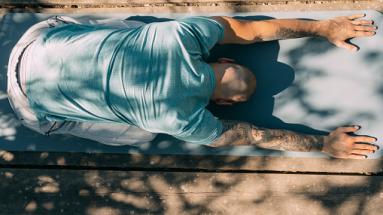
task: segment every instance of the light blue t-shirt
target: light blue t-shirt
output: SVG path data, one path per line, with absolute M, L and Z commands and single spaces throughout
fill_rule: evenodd
M 147 24 L 137 28 L 128 28 L 124 29 L 105 26 L 99 26 L 72 24 L 64 24 L 47 30 L 32 44 L 29 50 L 27 84 L 27 94 L 31 106 L 41 120 L 58 120 L 103 122 L 108 121 L 131 124 L 154 133 L 166 133 L 185 141 L 206 144 L 211 143 L 222 133 L 222 124 L 206 108 L 215 87 L 215 78 L 212 68 L 203 60 L 209 55 L 209 51 L 223 36 L 223 28 L 217 21 L 204 17 L 192 17 L 174 21 Z

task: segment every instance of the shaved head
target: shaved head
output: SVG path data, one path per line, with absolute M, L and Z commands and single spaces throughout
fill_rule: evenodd
M 211 99 L 218 104 L 225 105 L 230 105 L 235 103 L 247 101 L 254 92 L 256 87 L 256 79 L 254 74 L 247 68 L 241 65 L 232 62 L 223 61 L 219 62 L 210 64 L 214 71 L 216 79 L 216 87 Z

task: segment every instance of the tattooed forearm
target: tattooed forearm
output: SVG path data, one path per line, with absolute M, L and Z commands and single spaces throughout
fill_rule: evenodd
M 272 40 L 287 39 L 304 37 L 320 36 L 315 32 L 313 32 L 301 30 L 296 30 L 282 27 L 276 32 L 275 37 L 276 38 L 272 38 Z
M 257 31 L 257 34 L 263 36 L 258 36 L 264 41 L 287 39 L 297 38 L 304 37 L 318 37 L 322 36 L 325 29 L 322 25 L 320 21 L 312 20 L 300 20 L 296 19 L 288 20 L 290 19 L 285 20 L 281 20 L 275 19 L 277 20 L 270 20 L 265 22 L 269 24 L 268 31 Z
M 221 146 L 240 145 L 250 145 L 252 142 L 252 125 L 249 123 L 236 121 L 228 120 L 221 120 L 223 125 L 223 131 L 221 135 L 212 145 L 213 146 Z
M 257 128 L 255 126 L 252 132 L 254 140 L 253 144 L 259 147 L 278 150 L 295 151 L 309 152 L 310 151 L 321 151 L 323 147 L 324 136 L 318 135 L 312 135 L 300 134 L 295 132 L 279 129 L 273 129 Z
M 304 30 L 298 30 L 290 28 L 280 27 L 274 34 L 267 38 L 264 38 L 263 41 L 278 40 L 288 39 L 304 37 L 317 37 L 321 36 L 318 32 L 314 31 Z
M 216 147 L 223 146 L 248 145 L 255 145 L 262 148 L 291 151 L 302 151 L 306 152 L 311 151 L 321 151 L 323 146 L 324 136 L 309 135 L 296 133 L 291 131 L 284 130 L 278 129 L 269 129 L 257 127 L 249 123 L 236 121 L 223 120 L 222 122 L 224 127 L 224 130 L 220 138 L 211 145 Z

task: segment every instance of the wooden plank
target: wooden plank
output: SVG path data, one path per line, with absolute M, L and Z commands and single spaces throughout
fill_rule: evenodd
M 47 13 L 55 14 L 60 13 L 113 13 L 140 13 L 144 14 L 163 13 L 213 13 L 228 12 L 228 13 L 243 12 L 295 11 L 342 10 L 374 10 L 383 11 L 383 4 L 381 0 L 363 0 L 359 1 L 349 0 L 323 0 L 321 1 L 315 0 L 284 1 L 276 0 L 255 0 L 251 1 L 239 0 L 229 0 L 207 1 L 203 0 L 197 1 L 192 1 L 185 3 L 187 1 L 177 0 L 172 1 L 162 0 L 149 1 L 137 0 L 130 1 L 110 0 L 99 1 L 85 0 L 76 1 L 72 0 L 42 0 L 0 0 L 0 12 L 4 13 L 9 11 Z M 173 4 L 181 1 L 185 4 Z M 87 2 L 94 2 L 91 4 L 84 4 Z M 167 3 L 160 4 L 161 1 Z
M 81 6 L 77 7 L 61 7 L 56 8 L 48 7 L 20 7 L 12 6 L 12 7 L 0 5 L 0 11 L 6 12 L 10 11 L 15 12 L 29 12 L 53 14 L 78 14 L 101 13 L 107 14 L 114 13 L 133 13 L 146 14 L 169 13 L 220 13 L 225 12 L 229 13 L 244 12 L 274 12 L 285 11 L 321 11 L 344 10 L 372 10 L 383 11 L 383 4 L 377 1 L 369 2 L 364 1 L 352 2 L 345 2 L 341 1 L 333 2 L 323 2 L 319 3 L 315 2 L 307 2 L 291 1 L 291 2 L 272 4 L 267 3 L 256 5 L 229 5 L 207 6 L 176 6 L 172 5 L 162 6 L 156 6 L 112 7 L 85 7 Z
M 314 158 L 294 157 L 253 156 L 208 155 L 151 155 L 139 154 L 95 153 L 67 152 L 36 152 L 0 151 L 0 166 L 22 166 L 27 167 L 34 166 L 48 168 L 54 167 L 57 168 L 96 169 L 143 170 L 163 170 L 172 169 L 188 171 L 208 171 L 212 172 L 219 171 L 265 172 L 300 172 L 323 173 L 365 174 L 368 175 L 383 173 L 383 163 L 382 159 L 351 160 L 345 159 Z
M 119 214 L 237 214 L 239 210 L 243 214 L 306 214 L 308 209 L 311 214 L 379 214 L 383 208 L 382 202 L 382 176 L 367 177 L 357 176 L 287 174 L 247 174 L 213 173 L 167 172 L 117 171 L 94 171 L 6 169 L 0 169 L 0 176 L 0 212 L 6 214 L 87 214 L 91 215 L 106 214 L 112 215 Z
M 170 12 L 199 11 L 204 11 L 208 10 L 217 11 L 212 8 L 215 8 L 219 11 L 264 11 L 307 10 L 315 10 L 358 9 L 370 9 L 381 10 L 383 7 L 381 0 L 363 0 L 359 1 L 349 0 L 296 0 L 292 1 L 272 0 L 219 0 L 215 1 L 207 0 L 200 0 L 196 1 L 192 0 L 187 1 L 181 0 L 132 0 L 128 1 L 114 0 L 105 0 L 101 1 L 89 0 L 0 0 L 0 7 L 11 8 L 36 8 L 40 11 L 44 8 L 72 9 L 72 10 L 88 8 L 102 8 L 117 9 L 125 11 L 133 9 L 137 10 L 150 10 L 150 8 L 164 9 L 170 9 Z
M 255 4 L 258 2 L 284 2 L 281 0 L 234 0 L 214 0 L 216 1 L 208 0 L 127 0 L 100 0 L 102 1 L 96 0 L 2 0 L 1 2 L 5 4 L 46 4 L 69 5 L 88 5 L 92 4 L 97 5 L 132 5 L 157 4 L 161 3 L 166 4 L 176 4 L 180 3 L 187 4 L 209 4 L 216 3 L 214 4 L 224 3 L 235 4 L 233 3 L 240 4 Z M 347 2 L 353 2 L 353 0 L 342 0 Z M 332 0 L 322 0 L 325 1 L 334 1 Z M 307 0 L 312 2 L 316 0 L 314 0 Z M 364 0 L 367 1 L 373 1 L 371 0 Z

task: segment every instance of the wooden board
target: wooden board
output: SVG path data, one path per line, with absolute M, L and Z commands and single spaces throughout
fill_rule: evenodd
M 156 0 L 152 1 L 148 0 L 132 0 L 128 1 L 114 0 L 103 0 L 101 1 L 91 0 L 5 0 L 0 0 L 0 9 L 16 11 L 28 11 L 50 13 L 61 13 L 65 12 L 76 13 L 92 13 L 101 11 L 104 13 L 129 12 L 153 13 L 164 12 L 176 13 L 195 12 L 228 12 L 271 11 L 303 11 L 326 10 L 339 10 L 364 9 L 383 10 L 383 3 L 379 0 L 362 0 L 358 1 L 350 0 L 296 0 L 292 1 L 270 0 L 219 0 L 215 1 L 207 0 L 191 0 L 187 1 L 181 0 Z
M 84 169 L 107 169 L 124 170 L 149 170 L 166 171 L 170 170 L 185 171 L 224 172 L 239 172 L 246 173 L 269 172 L 279 172 L 325 174 L 366 175 L 378 175 L 383 174 L 383 159 L 378 159 L 357 160 L 343 159 L 330 159 L 307 157 L 294 157 L 258 156 L 209 155 L 199 155 L 185 154 L 181 155 L 169 154 L 155 155 L 131 153 L 95 153 L 73 152 L 52 152 L 8 151 L 0 150 L 0 167 L 41 168 Z
M 234 3 L 239 4 L 255 4 L 258 2 L 265 2 L 265 0 L 218 0 L 214 1 L 210 0 L 2 0 L 1 2 L 5 4 L 11 4 L 15 5 L 20 4 L 37 4 L 72 5 L 103 5 L 107 6 L 118 5 L 142 5 L 146 4 L 149 5 L 153 4 L 153 5 L 161 3 L 166 4 L 179 4 L 181 3 L 185 5 L 194 5 L 201 4 L 201 5 L 210 3 L 211 4 L 227 3 L 232 4 Z M 269 0 L 266 2 L 281 2 L 281 0 Z M 352 0 L 342 0 L 345 2 L 352 2 Z M 322 0 L 325 1 L 334 1 L 332 0 Z M 307 0 L 313 2 L 316 0 Z
M 284 214 L 288 215 L 325 214 L 380 214 L 383 209 L 381 202 L 383 198 L 382 177 L 378 176 L 363 177 L 359 176 L 325 175 L 290 174 L 243 174 L 221 173 L 175 172 L 112 171 L 86 170 L 81 171 L 50 169 L 0 169 L 0 213 L 9 215 L 32 214 L 76 214 L 99 215 L 146 214 L 239 214 Z

